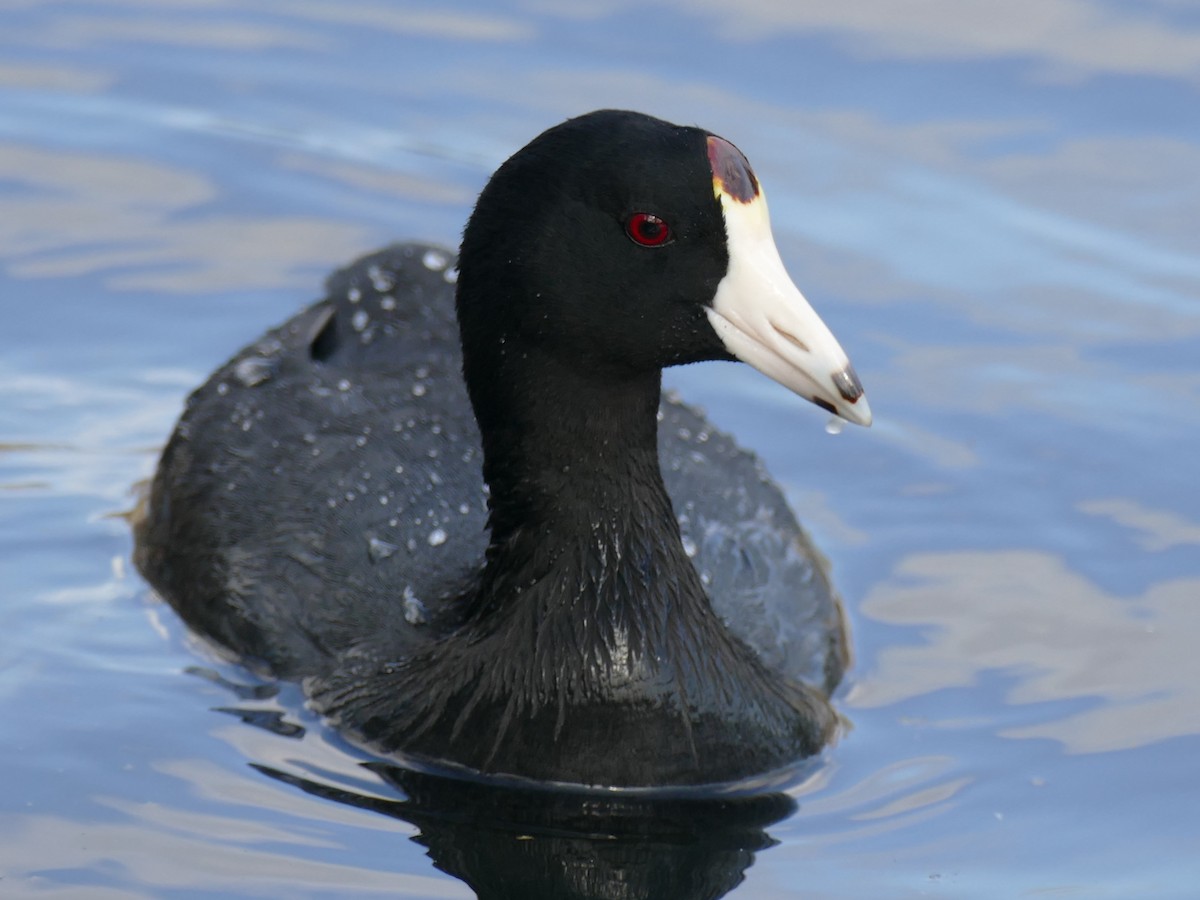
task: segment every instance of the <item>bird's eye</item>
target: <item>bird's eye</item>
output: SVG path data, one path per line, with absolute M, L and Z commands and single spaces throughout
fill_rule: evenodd
M 637 244 L 647 247 L 659 247 L 671 241 L 671 230 L 664 220 L 652 214 L 640 212 L 631 215 L 626 223 L 626 231 L 630 238 Z

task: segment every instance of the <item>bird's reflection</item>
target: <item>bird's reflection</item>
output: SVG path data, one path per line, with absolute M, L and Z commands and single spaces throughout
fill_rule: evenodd
M 756 853 L 777 843 L 764 830 L 793 812 L 797 804 L 784 793 L 718 798 L 650 798 L 634 795 L 587 794 L 492 785 L 417 772 L 378 762 L 365 766 L 402 792 L 406 800 L 371 797 L 262 765 L 254 766 L 261 772 L 317 796 L 403 819 L 421 829 L 415 840 L 426 847 L 435 866 L 469 885 L 481 900 L 563 898 L 589 900 L 716 900 L 740 884 Z

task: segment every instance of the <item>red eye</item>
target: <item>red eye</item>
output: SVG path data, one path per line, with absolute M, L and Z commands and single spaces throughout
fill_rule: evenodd
M 652 214 L 639 212 L 630 216 L 626 223 L 626 231 L 630 238 L 637 244 L 648 247 L 656 247 L 666 244 L 671 238 L 670 228 L 664 220 Z

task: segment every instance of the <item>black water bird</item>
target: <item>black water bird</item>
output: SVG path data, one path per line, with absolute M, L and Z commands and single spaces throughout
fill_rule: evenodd
M 189 625 L 257 670 L 304 682 L 311 704 L 348 735 L 415 765 L 476 776 L 620 787 L 702 786 L 758 779 L 820 749 L 836 728 L 828 696 L 847 660 L 841 611 L 820 558 L 758 462 L 694 410 L 660 394 L 663 366 L 739 358 L 829 411 L 869 425 L 868 403 L 843 350 L 788 278 L 772 238 L 762 189 L 741 151 L 719 136 L 629 112 L 602 111 L 575 118 L 543 133 L 501 166 L 481 194 L 464 234 L 457 266 L 449 252 L 418 244 L 396 245 L 362 259 L 329 278 L 326 296 L 236 355 L 192 395 L 161 460 L 137 528 L 139 568 Z

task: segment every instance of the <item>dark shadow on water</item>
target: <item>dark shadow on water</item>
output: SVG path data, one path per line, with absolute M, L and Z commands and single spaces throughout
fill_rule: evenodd
M 416 772 L 383 763 L 365 763 L 366 767 L 403 793 L 406 799 L 387 799 L 365 795 L 258 764 L 251 764 L 260 772 L 316 796 L 408 821 L 421 830 L 414 840 L 424 846 L 436 867 L 466 883 L 484 900 L 716 900 L 740 884 L 756 853 L 777 843 L 764 829 L 795 812 L 795 800 L 781 793 L 723 798 L 680 798 L 658 799 L 496 786 Z

